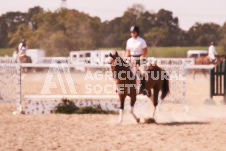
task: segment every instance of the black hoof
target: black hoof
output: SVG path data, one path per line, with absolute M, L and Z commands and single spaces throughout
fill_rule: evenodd
M 148 97 L 149 94 L 147 90 L 145 89 L 142 91 L 143 95 L 147 95 Z
M 143 122 L 148 124 L 151 123 L 156 123 L 155 119 L 153 118 L 149 118 L 145 119 L 145 122 Z
M 137 121 L 137 123 L 140 123 L 140 118 L 138 118 Z

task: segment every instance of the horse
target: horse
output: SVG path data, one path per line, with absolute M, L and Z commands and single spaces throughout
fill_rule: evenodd
M 135 119 L 138 124 L 140 122 L 140 118 L 139 118 L 135 115 L 133 111 L 134 105 L 136 101 L 136 96 L 141 93 L 137 91 L 136 82 L 137 82 L 137 78 L 135 74 L 130 69 L 130 65 L 123 60 L 118 54 L 117 51 L 114 55 L 110 53 L 111 61 L 110 60 L 111 69 L 113 76 L 113 77 L 116 81 L 116 84 L 119 91 L 118 94 L 120 101 L 119 119 L 118 123 L 120 124 L 122 121 L 123 117 L 124 103 L 126 96 L 129 96 L 131 101 L 130 103 L 131 107 L 130 111 L 132 115 Z M 162 92 L 161 99 L 164 99 L 169 92 L 169 81 L 168 76 L 165 70 L 162 69 L 156 65 L 150 65 L 148 68 L 147 77 L 149 78 L 145 79 L 146 85 L 145 83 L 145 88 L 148 92 L 147 98 L 148 97 L 151 99 L 154 106 L 153 117 L 154 119 L 156 108 L 158 104 L 158 96 L 161 89 Z M 153 72 L 155 77 L 158 77 L 157 74 L 164 73 L 166 77 L 167 78 L 161 79 L 163 78 L 152 78 Z M 152 98 L 151 89 L 153 89 L 153 96 Z
M 17 59 L 19 59 L 20 63 L 32 63 L 32 61 L 31 57 L 26 55 L 25 52 L 19 52 L 18 48 L 17 46 L 16 50 L 18 57 L 17 55 Z M 24 73 L 26 73 L 33 68 L 29 67 L 24 67 L 22 69 L 21 67 L 21 71 Z M 34 72 L 35 72 L 34 68 L 33 71 Z
M 32 60 L 30 56 L 25 55 L 23 56 L 22 56 L 19 58 L 21 63 L 32 63 Z M 28 73 L 32 68 L 34 73 L 35 72 L 33 68 L 31 67 L 22 67 L 21 69 L 23 73 Z
M 202 56 L 195 58 L 195 64 L 198 65 L 206 65 L 213 64 L 217 65 L 218 64 L 225 59 L 226 59 L 226 56 L 224 55 L 218 55 L 216 56 L 216 60 L 215 62 L 211 62 L 210 58 L 207 56 Z M 200 70 L 200 69 L 194 69 L 193 72 L 193 79 L 195 79 L 195 76 L 196 72 Z M 206 74 L 206 69 L 201 69 L 202 73 L 203 73 L 205 77 L 207 77 Z

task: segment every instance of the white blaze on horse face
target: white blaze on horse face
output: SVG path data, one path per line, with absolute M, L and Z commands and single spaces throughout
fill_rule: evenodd
M 61 89 L 63 94 L 67 94 L 67 92 L 61 75 L 60 70 L 61 69 L 63 69 L 66 80 L 68 84 L 69 89 L 72 95 L 73 94 L 77 94 L 76 90 L 74 86 L 74 83 L 72 79 L 68 65 L 66 62 L 66 60 L 63 56 L 62 58 L 53 58 L 50 65 L 45 81 L 45 82 L 42 89 L 41 94 L 51 94 L 50 89 L 51 88 L 57 88 L 56 83 L 51 81 L 54 75 L 57 75 L 59 83 L 60 83 Z M 60 62 L 60 64 L 57 63 Z M 61 66 L 61 67 L 58 66 L 62 65 Z

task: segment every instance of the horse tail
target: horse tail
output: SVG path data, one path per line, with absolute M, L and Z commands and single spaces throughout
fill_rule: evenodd
M 169 76 L 167 74 L 167 78 L 164 78 L 161 90 L 162 92 L 161 99 L 164 99 L 167 95 L 169 92 L 169 78 L 168 80 Z

